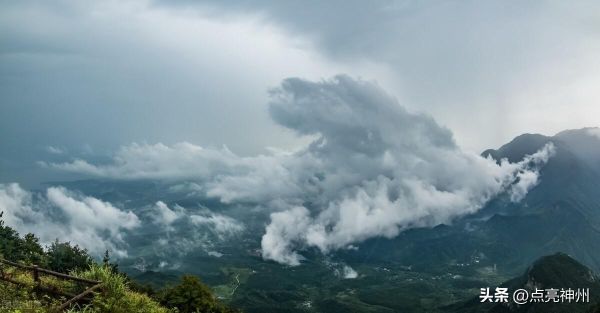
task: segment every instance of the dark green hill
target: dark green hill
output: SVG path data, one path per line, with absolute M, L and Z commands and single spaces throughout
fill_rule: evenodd
M 180 276 L 175 274 L 169 273 L 160 272 L 152 271 L 147 271 L 133 277 L 134 280 L 139 283 L 150 286 L 156 289 L 160 289 L 166 287 L 164 286 L 172 285 L 178 281 Z
M 507 287 L 510 295 L 514 290 L 521 289 L 529 290 L 529 295 L 537 289 L 558 289 L 558 295 L 561 288 L 576 290 L 589 288 L 589 302 L 560 302 L 556 303 L 550 302 L 546 303 L 542 302 L 538 303 L 529 302 L 522 305 L 517 305 L 509 299 L 509 303 L 481 303 L 480 297 L 446 307 L 448 312 L 492 312 L 496 313 L 509 312 L 529 313 L 588 312 L 600 299 L 600 283 L 597 276 L 589 269 L 564 253 L 558 253 L 553 255 L 542 257 L 532 264 L 523 275 L 503 283 L 500 287 Z M 496 287 L 491 285 L 492 289 Z

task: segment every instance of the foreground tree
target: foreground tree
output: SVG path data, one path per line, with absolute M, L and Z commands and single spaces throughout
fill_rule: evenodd
M 196 276 L 186 275 L 181 278 L 181 283 L 173 287 L 167 288 L 161 291 L 159 295 L 159 299 L 162 304 L 168 307 L 177 308 L 182 313 L 206 312 L 207 313 L 219 313 L 238 312 L 221 304 L 214 296 L 209 288 L 200 281 Z
M 69 273 L 73 271 L 79 271 L 88 269 L 93 262 L 86 249 L 81 248 L 77 245 L 72 246 L 69 242 L 62 243 L 57 240 L 50 245 L 46 254 L 47 256 L 47 264 L 48 268 L 54 271 L 65 273 Z

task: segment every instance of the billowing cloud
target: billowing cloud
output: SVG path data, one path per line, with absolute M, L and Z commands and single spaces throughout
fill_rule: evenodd
M 278 212 L 271 213 L 271 220 L 262 239 L 263 258 L 297 266 L 302 258 L 299 252 L 308 247 L 315 247 L 324 253 L 379 236 L 391 238 L 404 229 L 448 223 L 458 217 L 475 212 L 496 195 L 507 192 L 513 201 L 519 201 L 538 180 L 538 170 L 555 151 L 552 143 L 518 163 L 500 162 L 461 150 L 454 140 L 452 133 L 427 115 L 409 112 L 375 83 L 340 75 L 328 80 L 312 82 L 296 78 L 286 79 L 280 87 L 271 91 L 270 114 L 274 121 L 300 135 L 314 140 L 297 152 L 279 152 L 253 157 L 239 157 L 227 150 L 206 149 L 187 143 L 173 145 L 133 145 L 121 148 L 110 164 L 96 165 L 80 160 L 69 163 L 48 165 L 56 168 L 121 179 L 142 178 L 157 178 L 169 180 L 194 180 L 193 187 L 206 196 L 220 199 L 223 203 L 261 203 Z
M 105 250 L 109 250 L 118 257 L 123 257 L 127 255 L 126 246 L 123 236 L 123 230 L 131 230 L 140 226 L 140 221 L 134 213 L 122 210 L 109 203 L 90 197 L 77 194 L 61 187 L 49 187 L 44 194 L 37 194 L 24 190 L 17 184 L 0 184 L 0 211 L 4 212 L 4 219 L 7 225 L 13 227 L 21 234 L 30 233 L 36 234 L 43 243 L 47 244 L 56 239 L 67 240 L 86 248 L 94 255 L 101 255 Z
M 340 278 L 345 279 L 354 279 L 358 277 L 358 272 L 348 265 L 342 262 L 336 262 L 328 260 L 324 262 L 327 267 L 333 270 L 334 275 Z
M 345 265 L 342 270 L 340 274 L 345 279 L 354 279 L 358 277 L 358 273 L 352 268 L 349 266 Z
M 295 207 L 286 211 L 271 214 L 271 222 L 266 228 L 266 232 L 261 241 L 263 258 L 277 261 L 278 262 L 291 265 L 299 265 L 303 257 L 297 253 L 294 249 L 295 242 L 304 235 L 304 233 L 309 227 L 311 222 L 310 213 L 305 207 Z
M 513 184 L 509 191 L 511 201 L 515 202 L 519 202 L 525 197 L 529 189 L 533 186 L 537 185 L 538 181 L 538 173 L 531 171 L 523 171 L 517 174 L 517 182 Z

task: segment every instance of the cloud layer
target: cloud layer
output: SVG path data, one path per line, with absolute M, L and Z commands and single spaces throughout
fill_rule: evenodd
M 285 79 L 280 87 L 272 90 L 269 111 L 274 121 L 300 135 L 314 139 L 305 148 L 294 152 L 275 151 L 270 154 L 253 157 L 238 157 L 227 149 L 205 149 L 186 142 L 171 146 L 161 145 L 136 144 L 120 148 L 111 164 L 97 165 L 79 159 L 69 163 L 47 165 L 55 168 L 117 179 L 136 179 L 193 180 L 196 191 L 225 203 L 258 203 L 275 211 L 262 239 L 262 257 L 291 265 L 298 265 L 302 258 L 298 251 L 314 246 L 324 253 L 378 236 L 392 238 L 401 231 L 412 227 L 433 226 L 476 211 L 492 198 L 504 192 L 514 201 L 519 201 L 538 180 L 538 170 L 555 151 L 551 144 L 518 163 L 498 162 L 461 150 L 454 141 L 452 133 L 427 115 L 409 112 L 375 83 L 340 75 L 328 80 L 312 82 L 296 78 Z
M 117 257 L 127 257 L 126 245 L 123 234 L 123 230 L 131 230 L 140 226 L 140 221 L 134 213 L 122 210 L 109 203 L 90 197 L 79 195 L 61 187 L 49 187 L 44 194 L 35 194 L 23 189 L 17 184 L 0 184 L 0 211 L 4 212 L 3 218 L 8 226 L 14 227 L 20 234 L 33 233 L 39 237 L 42 243 L 48 244 L 56 239 L 63 241 L 68 240 L 75 244 L 88 249 L 92 255 L 100 256 L 105 250 L 109 250 Z
M 214 250 L 228 240 L 232 240 L 245 230 L 245 225 L 236 219 L 211 211 L 203 207 L 193 210 L 187 209 L 177 205 L 170 207 L 162 201 L 157 201 L 145 215 L 153 224 L 159 227 L 151 233 L 157 236 L 156 244 L 151 247 L 154 255 L 169 261 L 163 261 L 161 267 L 168 265 L 173 268 L 178 266 L 178 260 L 192 251 L 203 250 L 208 256 L 220 257 L 224 254 Z
M 128 249 L 130 242 L 128 236 L 151 236 L 157 240 L 153 247 L 155 256 L 166 257 L 175 255 L 182 256 L 196 249 L 202 249 L 207 253 L 223 242 L 242 232 L 245 228 L 242 223 L 230 217 L 213 212 L 206 208 L 190 210 L 177 205 L 169 206 L 160 200 L 151 206 L 137 208 L 137 214 L 96 198 L 80 194 L 61 187 L 51 187 L 42 192 L 33 192 L 23 189 L 19 184 L 0 184 L 0 212 L 4 212 L 3 219 L 8 226 L 12 227 L 22 235 L 32 233 L 39 237 L 42 244 L 47 245 L 55 240 L 71 242 L 87 249 L 91 255 L 100 257 L 107 249 L 116 257 L 122 258 L 130 256 Z

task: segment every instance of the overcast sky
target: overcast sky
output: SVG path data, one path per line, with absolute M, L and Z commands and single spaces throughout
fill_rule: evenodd
M 600 125 L 600 2 L 522 1 L 289 1 L 159 1 L 127 1 L 0 1 L 0 182 L 25 181 L 38 167 L 35 161 L 52 161 L 84 156 L 88 159 L 108 157 L 120 146 L 134 142 L 171 144 L 184 141 L 202 146 L 217 147 L 225 145 L 238 155 L 252 155 L 264 152 L 265 147 L 292 148 L 306 141 L 271 120 L 268 109 L 269 91 L 291 76 L 318 82 L 340 73 L 376 83 L 408 110 L 430 114 L 441 125 L 450 129 L 459 147 L 476 152 L 501 145 L 522 132 L 552 134 L 564 129 Z

